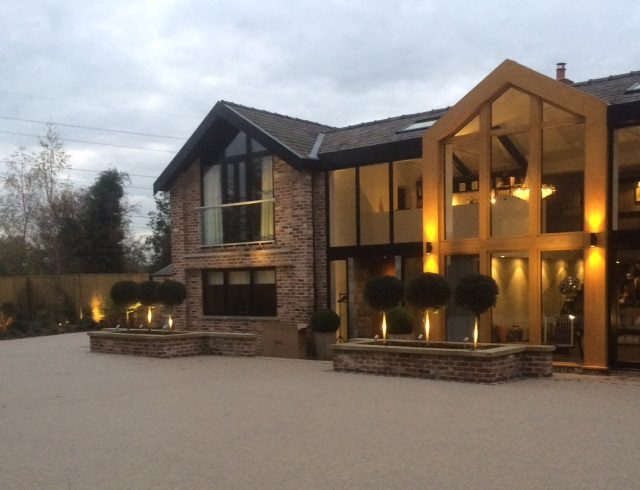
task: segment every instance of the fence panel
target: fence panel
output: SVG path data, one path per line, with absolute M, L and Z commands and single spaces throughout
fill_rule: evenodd
M 70 303 L 77 315 L 83 307 L 84 314 L 90 313 L 87 309 L 97 306 L 103 306 L 108 301 L 112 285 L 118 281 L 127 280 L 138 282 L 149 280 L 149 274 L 139 273 L 137 274 L 80 274 L 53 276 L 0 276 L 0 303 L 9 302 L 22 309 L 33 310 L 40 308 L 45 308 L 55 305 L 59 306 L 66 302 Z

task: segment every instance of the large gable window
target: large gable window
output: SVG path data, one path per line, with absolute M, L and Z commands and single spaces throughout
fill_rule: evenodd
M 273 160 L 263 147 L 243 134 L 239 133 L 225 149 L 222 157 L 204 170 L 202 191 L 203 199 L 202 206 L 199 210 L 201 214 L 202 242 L 204 246 L 270 241 L 274 239 Z

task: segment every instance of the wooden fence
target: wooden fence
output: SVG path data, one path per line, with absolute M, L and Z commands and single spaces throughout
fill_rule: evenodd
M 58 306 L 64 303 L 71 304 L 77 313 L 81 308 L 85 309 L 103 305 L 109 300 L 111 286 L 116 282 L 124 280 L 131 280 L 137 282 L 148 280 L 149 274 L 86 274 L 39 276 L 0 276 L 0 303 L 12 303 L 17 307 L 26 311 L 50 307 L 54 305 Z

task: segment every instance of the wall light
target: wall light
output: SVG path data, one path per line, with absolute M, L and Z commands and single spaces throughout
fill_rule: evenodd
M 589 246 L 590 248 L 594 248 L 596 247 L 598 243 L 597 234 L 592 232 L 591 234 L 590 232 Z
M 426 241 L 425 246 L 426 255 L 431 255 L 431 254 L 433 251 L 433 247 L 431 242 L 427 242 Z

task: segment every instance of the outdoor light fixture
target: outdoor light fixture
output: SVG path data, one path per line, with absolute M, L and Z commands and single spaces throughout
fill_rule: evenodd
M 425 245 L 425 250 L 427 255 L 431 255 L 431 254 L 433 251 L 433 246 L 431 242 L 426 242 Z
M 591 248 L 595 248 L 596 247 L 598 243 L 597 234 L 592 232 L 593 233 L 590 233 L 589 247 Z

